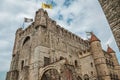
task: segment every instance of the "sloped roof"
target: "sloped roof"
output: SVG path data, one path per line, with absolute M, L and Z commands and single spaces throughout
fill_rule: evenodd
M 90 42 L 99 41 L 100 41 L 91 31 L 91 35 Z
M 115 53 L 115 52 L 112 48 L 108 46 L 107 51 L 107 53 Z

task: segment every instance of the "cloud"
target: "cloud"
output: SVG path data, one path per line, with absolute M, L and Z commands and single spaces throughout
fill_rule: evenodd
M 67 8 L 76 0 L 65 0 L 63 4 L 63 6 L 67 7 Z
M 59 14 L 58 17 L 59 20 L 63 20 L 63 15 Z

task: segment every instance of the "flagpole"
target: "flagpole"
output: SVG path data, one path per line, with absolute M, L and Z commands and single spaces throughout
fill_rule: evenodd
M 23 21 L 22 27 L 24 30 L 25 23 Z
M 89 41 L 89 36 L 91 36 L 91 32 L 86 31 L 87 38 Z

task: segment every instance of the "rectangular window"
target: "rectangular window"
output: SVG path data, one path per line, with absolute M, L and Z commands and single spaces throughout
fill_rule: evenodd
M 91 61 L 91 67 L 93 67 L 93 63 Z
M 46 57 L 44 57 L 44 66 L 46 66 L 50 64 L 50 58 Z
M 21 63 L 21 70 L 23 70 L 24 64 L 24 60 L 22 60 Z

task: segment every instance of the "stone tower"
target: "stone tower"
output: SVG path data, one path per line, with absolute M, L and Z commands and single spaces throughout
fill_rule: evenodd
M 105 14 L 109 24 L 114 36 L 116 41 L 119 48 L 120 50 L 120 33 L 119 35 L 120 31 L 120 0 L 99 0 L 100 3 L 103 10 Z
M 91 51 L 93 55 L 94 60 L 97 71 L 98 77 L 99 80 L 111 80 L 109 75 L 109 71 L 106 64 L 105 58 L 101 45 L 100 40 L 92 33 L 91 32 L 91 37 L 90 41 L 91 47 Z
M 112 50 L 113 49 L 108 46 L 107 52 L 112 55 L 113 61 L 114 61 L 114 65 L 117 66 L 119 65 L 117 58 L 115 54 L 115 52 L 116 51 Z
M 120 72 L 119 67 L 119 63 L 115 54 L 115 52 L 108 44 L 107 53 L 111 55 L 112 55 L 112 59 L 114 67 L 114 71 L 112 71 L 115 76 L 117 73 L 117 76 L 115 77 L 120 78 L 120 74 L 119 74 Z

